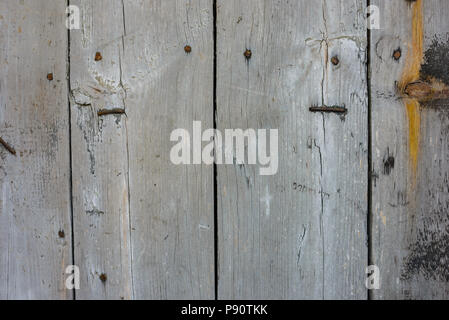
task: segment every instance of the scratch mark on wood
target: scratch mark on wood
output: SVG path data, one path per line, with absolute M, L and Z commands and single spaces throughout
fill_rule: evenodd
M 299 235 L 299 239 L 297 259 L 297 264 L 298 266 L 300 261 L 302 248 L 306 233 L 307 229 L 305 225 L 303 225 L 303 230 L 302 234 Z

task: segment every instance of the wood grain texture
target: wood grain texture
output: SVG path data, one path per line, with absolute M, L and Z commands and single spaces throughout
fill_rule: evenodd
M 373 30 L 371 34 L 371 67 L 373 172 L 372 189 L 372 263 L 379 266 L 381 275 L 381 289 L 372 292 L 375 299 L 424 299 L 447 298 L 449 294 L 448 242 L 449 226 L 448 212 L 449 208 L 449 149 L 448 112 L 449 100 L 438 99 L 421 102 L 407 98 L 401 90 L 401 81 L 408 77 L 407 81 L 430 81 L 434 78 L 448 85 L 448 33 L 449 23 L 446 18 L 449 12 L 449 2 L 441 0 L 425 1 L 419 0 L 412 4 L 402 1 L 377 1 L 371 1 L 380 8 L 382 23 L 380 30 Z M 393 57 L 393 52 L 401 48 L 401 57 L 397 61 Z
M 373 299 L 449 299 L 449 19 L 449 3 L 444 0 L 389 1 L 385 0 L 216 0 L 1 0 L 0 11 L 0 299 L 73 299 L 73 291 L 65 289 L 66 267 L 74 263 L 80 267 L 81 283 L 75 299 L 213 299 L 217 289 L 219 299 L 368 299 L 365 270 L 369 261 L 380 268 L 381 288 L 370 292 Z M 172 131 L 185 128 L 193 139 L 193 121 L 201 121 L 203 131 L 215 125 L 223 134 L 226 129 L 279 129 L 278 172 L 271 176 L 260 176 L 260 165 L 218 163 L 215 182 L 213 165 L 174 165 L 170 159 Z M 80 8 L 81 29 L 68 32 L 64 23 L 67 3 Z M 380 7 L 380 29 L 367 32 L 365 21 L 366 2 Z M 213 228 L 216 209 L 218 230 Z
M 214 299 L 214 234 L 213 167 L 204 165 L 174 165 L 170 160 L 170 150 L 175 143 L 170 141 L 171 131 L 182 127 L 192 133 L 193 120 L 201 121 L 204 129 L 213 127 L 213 10 L 212 0 L 188 1 L 144 0 L 140 1 L 124 0 L 126 28 L 123 46 L 122 67 L 122 80 L 126 93 L 125 104 L 128 120 L 129 169 L 130 203 L 134 298 L 139 299 Z M 184 49 L 187 44 L 191 47 L 190 54 Z
M 218 230 L 219 268 L 218 299 L 328 299 L 335 298 L 367 299 L 364 271 L 368 262 L 367 241 L 367 127 L 366 32 L 364 19 L 365 1 L 251 1 L 218 1 L 217 14 L 217 125 L 220 130 L 230 128 L 279 129 L 279 170 L 275 176 L 259 176 L 258 166 L 238 165 L 218 166 Z M 344 106 L 349 110 L 345 116 L 329 113 L 310 113 L 310 106 Z M 248 61 L 244 55 L 245 49 L 251 49 L 252 55 Z M 340 63 L 335 66 L 330 60 L 337 55 Z
M 122 0 L 79 0 L 70 2 L 81 10 L 81 30 L 70 30 L 70 67 L 71 97 L 72 158 L 75 261 L 80 268 L 81 280 L 80 288 L 77 292 L 77 299 L 132 299 L 131 251 L 129 213 L 128 162 L 128 120 L 125 113 L 108 114 L 105 110 L 126 110 L 124 101 L 126 93 L 122 83 L 122 75 L 121 64 L 125 31 Z M 100 278 L 104 273 L 106 282 Z
M 17 151 L 15 156 L 0 145 L 0 299 L 72 299 L 72 291 L 65 289 L 65 268 L 72 263 L 71 249 L 70 196 L 69 126 L 66 72 L 67 66 L 67 31 L 65 27 L 65 5 L 62 1 L 30 0 L 6 0 L 0 2 L 0 136 Z M 64 230 L 64 238 L 57 234 Z

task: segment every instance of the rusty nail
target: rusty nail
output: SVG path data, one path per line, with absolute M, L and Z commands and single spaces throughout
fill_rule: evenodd
M 338 56 L 333 56 L 331 59 L 332 64 L 335 66 L 337 66 L 339 64 L 339 60 Z
M 252 55 L 252 51 L 248 49 L 246 49 L 244 53 L 245 58 L 248 60 L 250 59 Z
M 187 45 L 184 47 L 184 51 L 187 53 L 190 53 L 192 50 L 191 46 Z
M 58 233 L 58 235 L 60 238 L 64 238 L 65 237 L 65 233 L 64 230 L 60 230 Z
M 102 60 L 102 56 L 100 52 L 96 52 L 95 57 L 95 61 L 99 61 Z
M 125 110 L 123 109 L 116 108 L 114 109 L 102 109 L 97 112 L 97 115 L 100 116 L 110 115 L 117 114 L 126 114 Z
M 401 54 L 401 49 L 400 48 L 396 49 L 393 53 L 393 58 L 397 61 L 401 58 L 402 52 Z
M 102 282 L 106 282 L 107 280 L 107 275 L 105 273 L 101 273 L 99 277 Z
M 0 137 L 0 144 L 4 146 L 3 147 L 7 149 L 11 154 L 16 155 L 16 152 L 14 148 L 13 148 L 5 141 Z
M 321 112 L 338 113 L 347 113 L 347 108 L 343 106 L 344 107 L 338 106 L 312 106 L 314 107 L 310 107 L 309 110 L 311 112 Z
M 47 79 L 50 81 L 54 80 L 53 79 L 53 74 L 52 73 L 48 73 L 47 75 Z

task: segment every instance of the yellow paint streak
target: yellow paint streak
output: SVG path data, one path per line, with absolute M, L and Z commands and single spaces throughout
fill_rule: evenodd
M 418 163 L 419 145 L 420 129 L 420 106 L 419 102 L 415 99 L 406 99 L 405 102 L 407 113 L 408 120 L 409 124 L 409 153 L 413 175 L 416 179 L 416 175 Z
M 418 0 L 412 4 L 412 39 L 411 46 L 408 51 L 404 70 L 399 85 L 399 90 L 403 92 L 408 84 L 417 81 L 420 77 L 421 65 L 423 61 L 423 46 L 424 36 L 423 19 L 422 0 Z M 410 163 L 413 174 L 413 181 L 415 181 L 418 164 L 420 127 L 420 105 L 418 100 L 406 98 L 404 101 L 406 108 L 409 125 L 409 151 Z

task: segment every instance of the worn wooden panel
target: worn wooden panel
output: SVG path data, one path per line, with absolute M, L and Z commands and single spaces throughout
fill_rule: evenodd
M 130 239 L 128 171 L 128 121 L 124 102 L 125 92 L 122 82 L 122 73 L 121 66 L 125 31 L 123 5 L 122 0 L 79 0 L 69 3 L 78 7 L 80 11 L 81 30 L 70 30 L 70 64 L 72 140 L 72 158 L 75 262 L 80 267 L 81 281 L 80 288 L 77 292 L 77 299 L 132 299 L 131 252 Z M 106 114 L 108 110 L 115 113 Z
M 449 21 L 445 18 L 449 13 L 449 3 L 443 0 L 421 1 L 376 1 L 372 3 L 379 6 L 381 15 L 381 30 L 373 30 L 371 34 L 372 104 L 373 185 L 372 202 L 373 215 L 372 226 L 372 263 L 379 266 L 381 277 L 381 289 L 372 292 L 375 299 L 418 299 L 447 298 L 449 294 L 449 251 L 448 247 L 449 223 L 448 215 L 449 205 L 449 149 L 449 103 L 447 94 L 449 51 L 448 39 Z M 419 85 L 408 85 L 419 80 Z M 392 56 L 396 50 L 396 59 Z
M 217 14 L 217 127 L 222 130 L 229 128 L 279 129 L 279 170 L 274 176 L 259 176 L 259 167 L 242 164 L 218 165 L 218 230 L 219 268 L 218 297 L 222 299 L 249 299 L 342 298 L 365 299 L 367 295 L 364 272 L 368 261 L 367 242 L 367 125 L 366 32 L 364 20 L 365 1 L 265 1 L 261 0 L 235 1 L 218 1 Z M 310 106 L 345 106 L 348 110 L 346 115 L 309 112 Z M 253 55 L 248 60 L 243 54 L 249 48 Z M 338 65 L 331 63 L 332 57 L 339 57 Z
M 73 291 L 65 289 L 65 267 L 72 264 L 71 249 L 70 196 L 69 126 L 66 71 L 67 47 L 67 31 L 65 27 L 65 3 L 61 1 L 33 0 L 5 0 L 0 2 L 0 136 L 16 151 L 16 155 L 11 154 L 0 144 L 0 299 L 70 299 Z
M 134 298 L 175 299 L 214 299 L 214 234 L 213 167 L 204 165 L 174 165 L 170 160 L 170 149 L 177 143 L 169 141 L 172 131 L 179 128 L 187 129 L 192 135 L 192 124 L 194 120 L 201 121 L 203 128 L 211 128 L 213 124 L 213 10 L 212 0 L 188 1 L 146 0 L 142 1 L 124 0 L 124 14 L 126 23 L 122 61 L 122 79 L 126 94 L 125 103 L 128 119 L 129 173 L 132 257 Z M 185 51 L 186 44 L 190 46 L 190 53 Z

